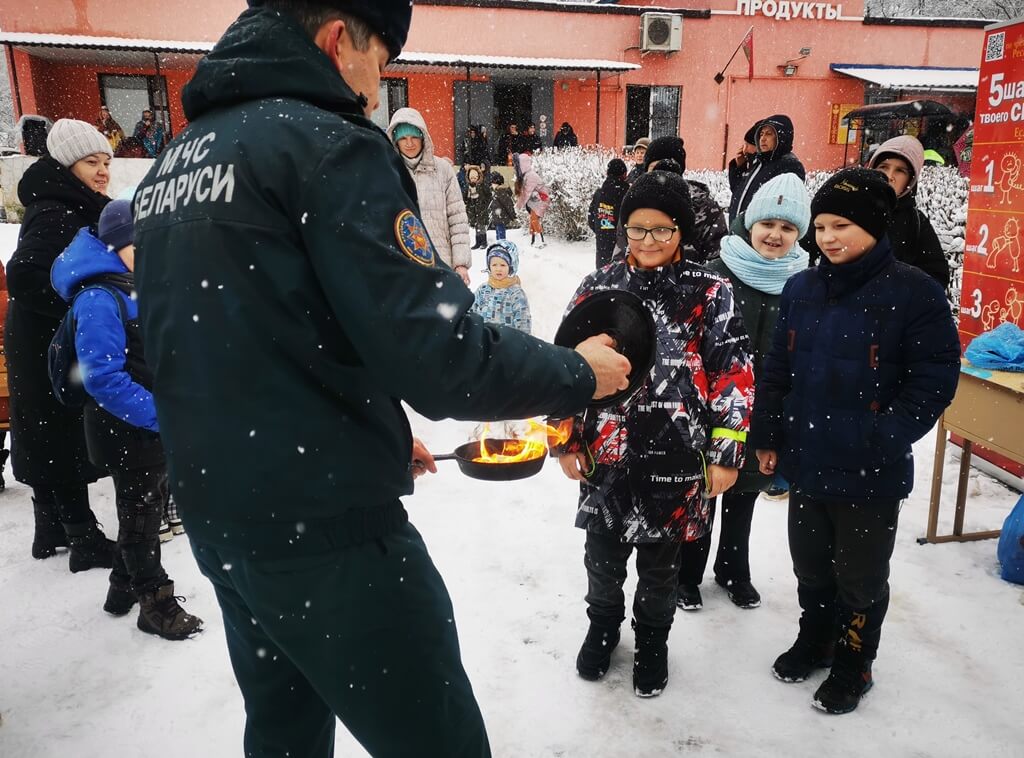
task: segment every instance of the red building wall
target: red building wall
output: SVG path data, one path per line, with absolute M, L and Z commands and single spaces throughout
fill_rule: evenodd
M 796 150 L 809 168 L 833 168 L 843 160 L 843 145 L 828 145 L 831 104 L 861 104 L 865 95 L 862 81 L 831 73 L 829 63 L 976 67 L 983 32 L 979 29 L 863 25 L 859 20 L 779 20 L 761 15 L 738 15 L 736 0 L 711 0 L 712 17 L 683 19 L 683 51 L 667 54 L 639 52 L 640 16 L 609 12 L 580 12 L 499 7 L 415 5 L 407 50 L 419 52 L 614 60 L 641 64 L 641 70 L 615 76 L 605 75 L 602 83 L 600 142 L 617 147 L 625 143 L 627 84 L 681 86 L 680 131 L 686 140 L 690 167 L 718 167 L 738 146 L 742 134 L 755 120 L 780 111 L 793 117 L 796 128 Z M 182 40 L 215 40 L 246 5 L 242 0 L 175 0 L 136 0 L 131 13 L 106 0 L 36 0 L 4 8 L 3 30 Z M 94 74 L 74 68 L 42 63 L 16 52 L 22 103 L 52 117 L 69 113 L 92 120 L 99 98 Z M 463 73 L 408 74 L 410 105 L 423 110 L 440 154 L 452 155 L 454 143 L 453 82 L 464 78 Z M 593 74 L 554 82 L 554 123 L 571 122 L 584 144 L 596 141 L 596 85 Z M 720 86 L 713 80 L 751 24 L 754 28 L 755 79 L 748 83 L 743 55 L 737 55 Z M 180 91 L 188 72 L 167 71 L 175 132 L 181 128 Z M 783 78 L 781 67 L 809 46 L 812 54 L 799 62 L 796 76 Z M 861 14 L 862 4 L 843 3 L 843 15 Z M 655 5 L 682 7 L 682 3 L 663 0 Z M 971 97 L 958 101 L 969 112 Z

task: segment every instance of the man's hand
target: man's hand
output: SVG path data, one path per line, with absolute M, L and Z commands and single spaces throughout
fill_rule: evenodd
M 575 481 L 586 481 L 585 473 L 587 469 L 587 460 L 584 454 L 580 452 L 564 453 L 558 457 L 559 463 L 563 471 L 568 478 Z
M 467 266 L 458 265 L 454 269 L 455 273 L 457 273 L 462 279 L 467 288 L 470 284 L 470 279 Z
M 433 473 L 437 472 L 436 463 L 431 453 L 419 439 L 413 437 L 412 458 L 410 469 L 414 479 L 428 472 Z
M 715 498 L 729 489 L 734 485 L 738 477 L 739 469 L 734 467 L 727 467 L 713 464 L 707 467 L 707 489 L 705 496 L 709 499 Z
M 735 157 L 737 167 L 743 167 L 747 163 L 748 157 L 746 152 L 745 147 L 741 147 Z
M 591 368 L 596 378 L 596 388 L 592 399 L 600 399 L 628 387 L 628 375 L 632 367 L 627 358 L 614 350 L 614 341 L 607 333 L 593 336 L 582 342 L 575 348 Z
M 765 450 L 757 449 L 756 454 L 759 465 L 759 469 L 762 474 L 771 476 L 775 474 L 778 458 L 775 450 Z

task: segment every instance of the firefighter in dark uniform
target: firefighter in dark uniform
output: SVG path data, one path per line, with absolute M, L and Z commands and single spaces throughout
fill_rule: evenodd
M 182 96 L 190 126 L 169 144 L 135 195 L 138 288 L 145 345 L 173 488 L 200 568 L 214 586 L 223 614 L 229 653 L 246 706 L 246 756 L 327 756 L 333 753 L 335 715 L 373 756 L 489 756 L 483 721 L 461 661 L 452 607 L 446 588 L 399 499 L 412 493 L 414 473 L 435 469 L 430 452 L 413 439 L 401 400 L 428 417 L 484 420 L 577 414 L 591 400 L 625 387 L 629 364 L 602 334 L 569 351 L 469 315 L 474 296 L 437 257 L 419 217 L 414 184 L 393 147 L 368 117 L 377 104 L 380 72 L 402 50 L 411 16 L 410 0 L 276 0 L 251 4 L 200 64 Z

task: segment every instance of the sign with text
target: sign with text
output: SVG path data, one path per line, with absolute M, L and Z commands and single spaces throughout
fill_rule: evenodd
M 858 135 L 856 128 L 850 128 L 848 124 L 843 120 L 849 112 L 863 106 L 856 104 L 837 104 L 833 103 L 831 107 L 829 137 L 829 144 L 856 144 Z
M 973 132 L 974 136 L 959 324 L 962 348 L 977 335 L 1009 320 L 1024 329 L 1024 261 L 1021 256 L 1024 243 L 1024 23 L 1023 19 L 991 26 L 986 29 L 980 69 L 978 95 Z

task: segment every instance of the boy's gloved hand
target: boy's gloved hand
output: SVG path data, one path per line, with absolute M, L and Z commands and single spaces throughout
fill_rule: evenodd
M 705 495 L 708 499 L 712 499 L 723 493 L 732 487 L 736 482 L 738 477 L 739 469 L 734 467 L 728 467 L 712 464 L 707 467 L 707 489 Z
M 586 476 L 585 472 L 588 470 L 589 465 L 585 454 L 581 452 L 572 452 L 559 455 L 558 460 L 563 471 L 568 478 L 575 481 L 586 481 Z

